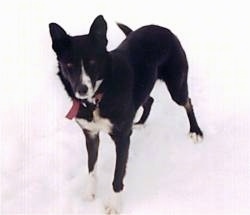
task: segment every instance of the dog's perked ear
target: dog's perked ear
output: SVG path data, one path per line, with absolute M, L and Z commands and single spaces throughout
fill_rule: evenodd
M 101 15 L 100 15 L 96 17 L 92 24 L 90 28 L 89 35 L 91 39 L 92 39 L 94 43 L 102 48 L 106 48 L 107 42 L 106 34 L 107 32 L 107 24 L 103 16 Z
M 58 53 L 66 48 L 68 48 L 70 44 L 70 37 L 65 31 L 62 27 L 55 23 L 50 23 L 49 26 L 50 33 L 52 40 L 52 47 L 55 52 Z

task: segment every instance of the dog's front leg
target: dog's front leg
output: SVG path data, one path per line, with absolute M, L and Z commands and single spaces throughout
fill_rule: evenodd
M 124 135 L 118 134 L 120 135 L 112 135 L 112 139 L 114 140 L 116 148 L 116 161 L 114 177 L 112 185 L 113 185 L 113 192 L 111 198 L 110 198 L 105 206 L 105 212 L 108 214 L 119 214 L 121 207 L 121 194 L 123 190 L 124 186 L 123 181 L 126 171 L 126 166 L 128 158 L 129 149 L 130 141 L 130 135 Z
M 96 162 L 98 157 L 99 139 L 99 133 L 93 132 L 87 130 L 83 130 L 84 133 L 86 138 L 86 146 L 88 154 L 88 169 L 89 173 L 88 175 L 86 188 L 84 194 L 84 199 L 88 201 L 90 201 L 94 200 L 96 191 Z

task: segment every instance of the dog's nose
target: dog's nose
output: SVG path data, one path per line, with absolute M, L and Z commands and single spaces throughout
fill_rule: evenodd
M 87 93 L 88 89 L 89 88 L 85 85 L 81 85 L 77 88 L 77 92 L 81 95 L 85 95 Z

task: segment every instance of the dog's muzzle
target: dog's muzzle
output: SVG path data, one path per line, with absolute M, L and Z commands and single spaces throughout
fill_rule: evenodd
M 88 90 L 89 90 L 87 86 L 85 85 L 81 85 L 77 87 L 76 90 L 75 96 L 76 98 L 81 100 L 86 99 L 87 99 L 88 95 Z

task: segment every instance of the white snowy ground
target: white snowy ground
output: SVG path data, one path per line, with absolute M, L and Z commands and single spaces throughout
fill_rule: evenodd
M 168 27 L 178 35 L 187 53 L 190 65 L 190 74 L 189 79 L 190 91 L 198 121 L 205 134 L 205 140 L 200 144 L 193 144 L 187 135 L 188 131 L 188 122 L 184 110 L 172 102 L 163 83 L 158 83 L 152 94 L 155 100 L 151 114 L 145 128 L 135 130 L 131 138 L 130 158 L 128 164 L 123 202 L 123 212 L 129 214 L 159 214 L 176 215 L 233 214 L 237 215 L 250 214 L 250 130 L 249 71 L 250 65 L 249 54 L 250 50 L 249 11 L 247 1 L 171 1 L 9 1 L 1 4 L 0 18 L 1 28 L 0 111 L 1 201 L 1 214 L 39 214 L 43 213 L 58 214 L 85 214 L 102 213 L 102 203 L 110 193 L 114 166 L 114 147 L 108 136 L 103 134 L 101 138 L 100 154 L 98 162 L 98 188 L 97 199 L 93 202 L 84 202 L 82 196 L 85 187 L 86 165 L 86 153 L 83 135 L 76 124 L 63 118 L 71 105 L 62 88 L 61 84 L 56 76 L 56 65 L 55 56 L 51 49 L 48 27 L 48 22 L 59 22 L 71 35 L 87 33 L 94 16 L 103 13 L 108 22 L 109 49 L 115 48 L 124 37 L 115 25 L 115 21 L 123 22 L 134 29 L 142 25 L 154 23 Z

